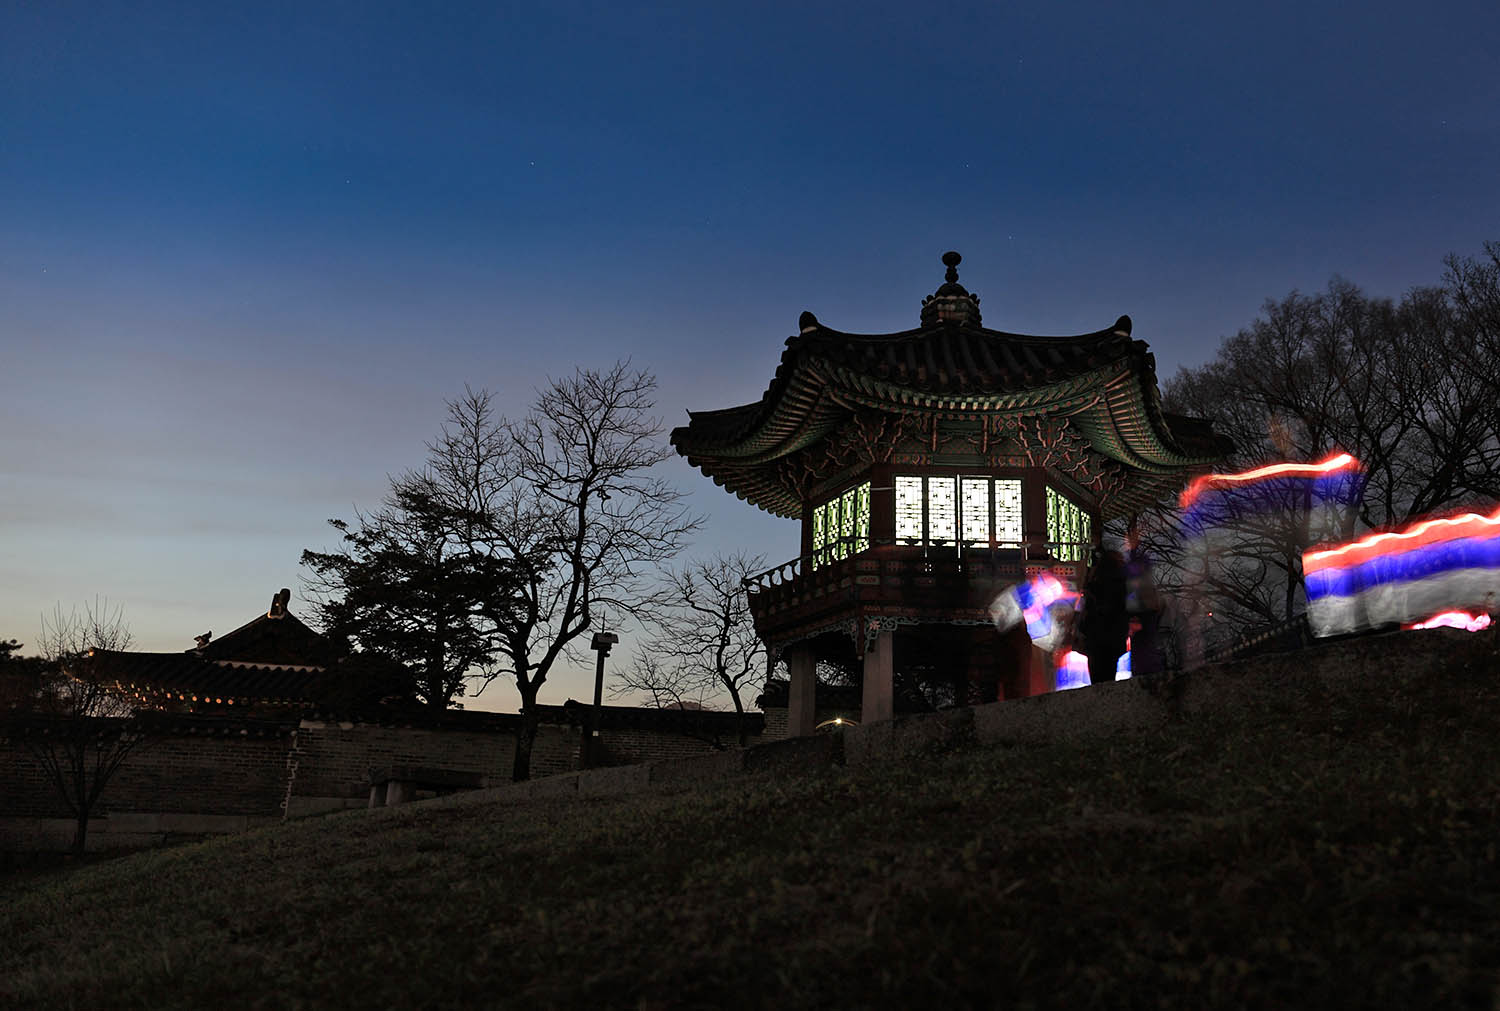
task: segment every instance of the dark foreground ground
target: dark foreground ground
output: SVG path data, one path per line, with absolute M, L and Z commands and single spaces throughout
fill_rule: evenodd
M 339 816 L 0 883 L 0 1006 L 33 1008 L 308 1007 L 1249 1007 L 1500 1007 L 1500 670 L 1491 636 L 1430 632 L 1424 656 L 1366 650 L 1353 677 L 1334 684 L 1307 671 L 1355 660 L 1329 649 L 1231 671 L 1229 701 L 1153 731 L 1030 747 L 982 748 L 800 778 L 751 777 L 686 793 L 617 799 L 409 807 Z

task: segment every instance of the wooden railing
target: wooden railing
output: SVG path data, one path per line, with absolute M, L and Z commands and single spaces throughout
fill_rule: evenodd
M 1088 545 L 1065 543 L 1045 543 L 1039 553 L 1030 545 L 1018 543 L 975 545 L 924 545 L 908 541 L 848 539 L 833 542 L 813 554 L 799 556 L 744 578 L 742 584 L 756 604 L 768 602 L 756 599 L 762 595 L 782 599 L 840 581 L 856 571 L 887 576 L 932 576 L 950 579 L 981 574 L 992 577 L 1003 573 L 1021 578 L 1029 567 L 1071 564 L 1081 569 L 1081 563 L 1063 563 L 1058 556 L 1077 553 L 1087 556 Z

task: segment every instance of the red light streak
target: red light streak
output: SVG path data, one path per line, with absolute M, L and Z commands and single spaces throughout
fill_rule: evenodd
M 1471 537 L 1484 538 L 1500 535 L 1500 508 L 1489 516 L 1473 513 L 1452 517 L 1421 521 L 1406 529 L 1369 535 L 1359 540 L 1327 549 L 1309 552 L 1304 555 L 1304 573 L 1311 573 L 1327 568 L 1355 565 L 1380 555 L 1389 554 L 1451 540 Z
M 1451 627 L 1469 631 L 1479 631 L 1491 626 L 1491 618 L 1488 614 L 1472 615 L 1463 611 L 1448 611 L 1433 616 L 1424 621 L 1405 626 L 1409 630 Z
M 1348 453 L 1341 453 L 1315 464 L 1278 463 L 1235 474 L 1211 474 L 1198 476 L 1179 496 L 1179 507 L 1186 509 L 1203 493 L 1212 488 L 1221 488 L 1260 481 L 1275 477 L 1295 476 L 1318 477 L 1344 469 L 1358 469 L 1358 460 Z

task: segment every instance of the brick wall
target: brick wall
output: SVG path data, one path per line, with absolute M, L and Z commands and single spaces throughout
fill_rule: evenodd
M 398 727 L 346 722 L 303 721 L 296 731 L 293 754 L 297 766 L 290 793 L 293 798 L 337 798 L 362 801 L 368 798 L 370 769 L 399 765 L 416 766 L 477 773 L 496 785 L 511 780 L 516 738 L 506 730 L 475 730 Z M 577 733 L 569 728 L 545 725 L 539 728 L 532 755 L 532 776 L 545 776 L 577 769 Z
M 641 728 L 607 728 L 601 732 L 608 760 L 612 764 L 620 765 L 709 754 L 729 748 L 738 747 L 738 735 L 734 733 L 698 736 Z M 749 734 L 746 745 L 754 745 L 769 737 L 761 734 Z
M 507 732 L 471 732 L 382 726 L 357 723 L 328 723 L 303 720 L 294 736 L 297 771 L 291 795 L 301 797 L 366 798 L 369 793 L 369 769 L 395 765 L 424 766 L 478 773 L 490 779 L 508 778 L 514 751 L 514 738 Z
M 422 766 L 478 773 L 494 786 L 511 781 L 515 719 L 491 719 L 487 713 L 445 718 L 442 726 L 401 726 L 315 720 L 271 724 L 185 717 L 135 748 L 113 777 L 92 814 L 103 822 L 152 814 L 177 825 L 185 815 L 205 816 L 192 824 L 211 826 L 201 831 L 238 831 L 254 823 L 280 818 L 284 810 L 296 817 L 367 804 L 370 769 L 395 765 Z M 0 725 L 0 829 L 0 847 L 9 840 L 38 838 L 34 823 L 70 817 L 47 775 L 19 740 L 8 738 Z M 648 726 L 615 726 L 602 731 L 609 763 L 620 765 L 711 754 L 719 750 L 706 738 Z M 554 721 L 540 725 L 531 758 L 534 779 L 577 770 L 580 728 Z M 720 734 L 719 742 L 730 749 L 738 745 L 735 734 Z M 66 841 L 65 827 L 53 826 L 58 839 Z M 751 745 L 769 737 L 763 734 L 749 736 Z
M 765 710 L 765 727 L 764 740 L 769 741 L 787 738 L 788 711 L 785 707 L 769 706 Z M 815 713 L 814 724 L 816 726 L 826 721 L 841 717 L 847 721 L 859 723 L 860 707 L 850 708 L 818 707 Z
M 284 762 L 288 745 L 287 736 L 167 735 L 149 738 L 133 750 L 109 782 L 92 813 L 101 818 L 115 813 L 156 812 L 226 815 L 275 815 L 284 794 Z M 0 817 L 69 817 L 68 809 L 36 759 L 18 740 L 0 744 L 0 765 L 5 771 L 0 799 Z

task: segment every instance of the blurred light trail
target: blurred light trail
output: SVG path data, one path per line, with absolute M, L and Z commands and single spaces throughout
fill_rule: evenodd
M 1278 463 L 1235 474 L 1214 474 L 1202 475 L 1192 481 L 1179 497 L 1179 507 L 1189 509 L 1204 492 L 1211 490 L 1225 490 L 1243 487 L 1279 478 L 1303 478 L 1318 479 L 1341 473 L 1351 473 L 1359 469 L 1359 462 L 1349 453 L 1341 453 L 1315 464 Z
M 1492 607 L 1500 591 L 1500 511 L 1487 516 L 1474 513 L 1419 522 L 1403 530 L 1377 533 L 1343 545 L 1303 553 L 1303 566 L 1311 628 L 1316 636 L 1343 634 L 1389 624 L 1410 625 L 1449 610 Z
M 1473 615 L 1465 611 L 1447 611 L 1417 623 L 1406 626 L 1409 630 L 1449 627 L 1470 631 L 1479 631 L 1489 627 L 1492 623 L 1490 615 L 1486 614 Z
M 1055 690 L 1060 691 L 1083 687 L 1090 685 L 1087 656 L 1074 650 L 1067 650 L 1058 660 L 1055 675 Z M 1129 644 L 1127 650 L 1118 660 L 1115 679 L 1120 681 L 1132 678 Z

